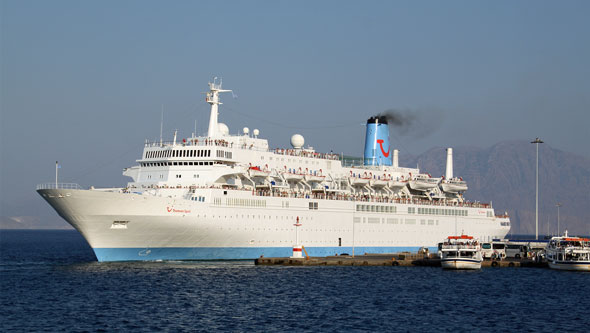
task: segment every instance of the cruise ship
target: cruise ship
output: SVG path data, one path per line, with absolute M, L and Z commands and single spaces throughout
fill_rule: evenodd
M 221 93 L 232 91 L 223 89 L 221 80 L 216 78 L 209 85 L 206 100 L 211 109 L 207 135 L 179 138 L 176 131 L 171 142 L 146 142 L 141 156 L 134 166 L 124 169 L 123 174 L 131 180 L 122 188 L 83 188 L 76 184 L 50 183 L 37 185 L 37 192 L 55 209 L 58 214 L 83 235 L 100 261 L 253 259 L 261 256 L 286 257 L 291 255 L 294 248 L 303 245 L 310 257 L 342 254 L 387 253 L 418 250 L 421 246 L 436 251 L 438 242 L 449 235 L 468 234 L 482 241 L 505 237 L 510 228 L 510 221 L 507 215 L 496 216 L 492 205 L 464 200 L 464 193 L 469 188 L 464 180 L 453 175 L 452 148 L 447 149 L 445 177 L 436 178 L 415 168 L 399 167 L 399 151 L 390 147 L 388 117 L 379 115 L 367 119 L 364 157 L 353 163 L 337 154 L 317 152 L 305 143 L 304 137 L 298 133 L 291 136 L 291 148 L 271 148 L 258 129 L 243 128 L 239 134 L 231 134 L 227 126 L 218 120 Z

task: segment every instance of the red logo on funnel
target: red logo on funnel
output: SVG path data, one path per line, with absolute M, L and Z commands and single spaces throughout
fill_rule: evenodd
M 385 152 L 383 147 L 382 145 L 384 141 L 384 140 L 379 139 L 375 141 L 378 143 L 379 143 L 382 154 L 386 157 L 388 157 L 390 153 L 390 147 L 388 147 L 388 151 L 386 152 Z

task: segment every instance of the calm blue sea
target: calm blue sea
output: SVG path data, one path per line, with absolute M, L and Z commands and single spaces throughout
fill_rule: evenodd
M 504 331 L 587 332 L 590 325 L 590 274 L 529 268 L 484 269 L 478 272 L 444 271 L 440 268 L 408 267 L 256 267 L 251 261 L 197 262 L 97 263 L 91 250 L 76 231 L 0 231 L 0 331 L 257 331 L 261 332 L 386 331 Z

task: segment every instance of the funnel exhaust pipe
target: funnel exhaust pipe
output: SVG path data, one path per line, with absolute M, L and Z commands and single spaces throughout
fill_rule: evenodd
M 445 178 L 448 179 L 452 179 L 453 177 L 453 157 L 452 148 L 448 148 L 446 149 L 447 153 L 446 171 Z
M 375 116 L 367 120 L 364 158 L 364 165 L 369 165 L 376 166 L 383 165 L 390 166 L 392 165 L 390 153 L 391 153 L 389 138 L 389 130 L 387 117 L 383 116 Z

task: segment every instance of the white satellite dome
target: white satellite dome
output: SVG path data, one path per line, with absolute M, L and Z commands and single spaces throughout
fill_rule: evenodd
M 260 131 L 258 129 L 254 129 L 253 131 L 253 135 L 256 137 L 259 135 Z
M 249 128 L 248 127 L 244 127 L 243 130 L 243 132 L 245 135 L 249 134 Z
M 304 138 L 303 136 L 299 134 L 296 134 L 292 136 L 290 141 L 293 148 L 297 149 L 301 149 L 305 143 Z
M 218 129 L 220 134 L 224 136 L 230 135 L 229 134 L 229 129 L 227 125 L 223 123 L 218 123 Z

